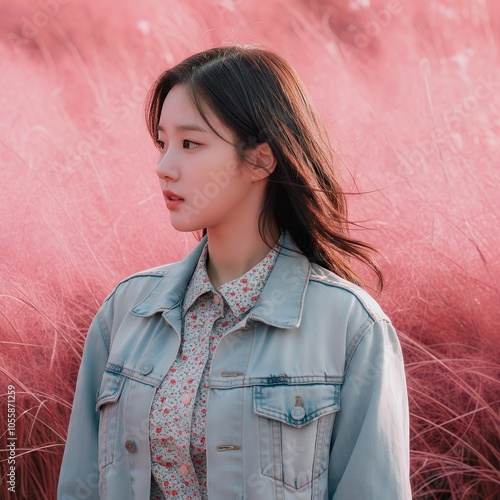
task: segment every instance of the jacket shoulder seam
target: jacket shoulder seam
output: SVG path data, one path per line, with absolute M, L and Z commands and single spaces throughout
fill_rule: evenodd
M 108 355 L 111 347 L 112 341 L 111 329 L 107 323 L 105 311 L 106 307 L 115 297 L 115 296 L 120 289 L 136 279 L 143 278 L 152 278 L 156 280 L 164 278 L 170 271 L 172 264 L 167 264 L 166 266 L 138 272 L 123 279 L 117 283 L 110 294 L 105 299 L 102 304 L 102 305 L 97 314 L 100 332 L 103 340 L 108 351 Z
M 111 338 L 110 330 L 109 329 L 101 309 L 97 314 L 99 332 L 109 355 L 110 346 Z
M 353 288 L 357 285 L 351 285 L 347 283 L 339 282 L 331 279 L 320 277 L 311 276 L 309 281 L 314 281 L 329 287 L 332 287 L 343 290 L 351 294 L 361 305 L 374 323 L 381 320 L 387 320 L 387 318 L 383 312 L 378 312 L 373 309 L 363 297 L 363 293 L 368 293 L 361 289 Z
M 390 323 L 387 318 L 381 318 L 375 321 L 371 321 L 368 319 L 364 322 L 358 330 L 349 344 L 346 349 L 345 361 L 344 366 L 344 374 L 346 373 L 349 367 L 352 358 L 357 349 L 357 348 L 368 332 L 368 331 L 373 329 L 376 324 L 385 322 Z
M 140 278 L 154 278 L 161 279 L 165 277 L 170 271 L 173 267 L 174 263 L 173 264 L 169 264 L 160 267 L 142 271 L 133 274 L 123 279 L 117 283 L 113 290 L 104 301 L 105 302 L 109 301 L 115 294 L 121 286 L 126 284 L 131 281 Z
M 171 263 L 173 264 L 168 264 L 164 266 L 159 267 L 146 270 L 140 271 L 129 276 L 123 279 L 119 282 L 117 286 L 121 285 L 123 283 L 127 282 L 136 278 L 147 277 L 153 277 L 162 278 L 168 274 L 176 263 Z

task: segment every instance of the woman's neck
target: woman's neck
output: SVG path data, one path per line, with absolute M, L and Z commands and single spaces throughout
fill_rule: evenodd
M 260 236 L 257 223 L 251 230 L 242 225 L 236 228 L 221 230 L 208 228 L 208 251 L 207 272 L 212 284 L 216 288 L 227 282 L 235 279 L 245 274 L 263 259 L 269 251 L 269 247 Z M 279 229 L 275 228 L 266 232 L 265 236 L 270 245 L 274 246 L 280 237 Z

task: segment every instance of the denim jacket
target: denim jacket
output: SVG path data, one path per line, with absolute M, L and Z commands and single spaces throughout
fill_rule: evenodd
M 260 298 L 247 317 L 226 333 L 215 350 L 210 374 L 206 435 L 209 498 L 215 500 L 257 499 L 274 500 L 332 499 L 337 500 L 410 500 L 408 405 L 401 349 L 394 328 L 376 302 L 363 290 L 315 264 L 298 252 L 282 249 Z M 84 347 L 58 487 L 58 499 L 148 500 L 150 495 L 151 467 L 149 436 L 149 413 L 155 391 L 173 363 L 181 342 L 181 310 L 184 293 L 205 242 L 204 238 L 183 261 L 136 274 L 121 282 L 103 304 L 92 323 Z M 294 244 L 286 234 L 283 246 L 293 248 Z

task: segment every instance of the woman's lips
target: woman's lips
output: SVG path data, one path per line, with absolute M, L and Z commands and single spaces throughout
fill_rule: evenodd
M 167 209 L 172 210 L 176 209 L 184 200 L 184 199 L 175 193 L 167 190 L 168 191 L 163 191 L 164 198 L 166 203 Z

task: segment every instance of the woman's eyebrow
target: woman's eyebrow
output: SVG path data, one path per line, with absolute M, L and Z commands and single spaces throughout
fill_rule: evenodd
M 206 129 L 198 125 L 194 124 L 179 124 L 174 127 L 176 130 L 185 131 L 191 131 L 208 132 Z M 157 130 L 160 131 L 165 131 L 163 127 L 160 126 L 162 125 L 158 125 Z

